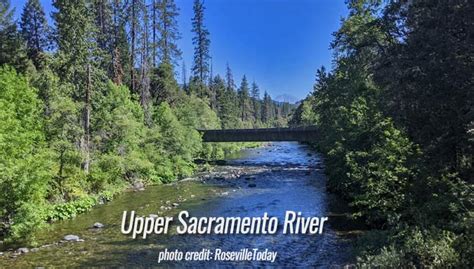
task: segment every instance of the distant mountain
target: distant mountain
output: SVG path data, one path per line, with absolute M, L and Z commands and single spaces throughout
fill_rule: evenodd
M 297 103 L 299 101 L 298 98 L 295 97 L 291 95 L 285 94 L 281 95 L 279 95 L 273 100 L 280 102 L 285 102 L 293 104 Z

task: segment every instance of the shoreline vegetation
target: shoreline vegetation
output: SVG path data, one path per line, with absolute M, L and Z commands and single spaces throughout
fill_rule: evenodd
M 474 5 L 473 1 L 354 1 L 348 1 L 349 13 L 334 36 L 331 47 L 334 51 L 333 66 L 328 72 L 323 66 L 317 72 L 313 92 L 298 105 L 289 126 L 318 126 L 321 135 L 311 144 L 324 155 L 328 180 L 328 190 L 344 198 L 354 211 L 353 217 L 364 221 L 371 229 L 357 240 L 357 264 L 362 268 L 471 268 L 474 264 L 474 200 L 473 169 L 474 131 L 473 91 L 474 49 L 472 36 Z
M 174 1 L 154 1 L 152 5 L 143 5 L 144 1 L 78 1 L 73 4 L 69 1 L 54 1 L 55 10 L 51 15 L 55 26 L 50 26 L 39 0 L 26 0 L 19 23 L 13 19 L 13 9 L 8 0 L 1 0 L 0 5 L 0 138 L 0 230 L 1 248 L 11 245 L 35 244 L 33 234 L 47 222 L 69 218 L 88 210 L 97 204 L 106 202 L 130 186 L 141 190 L 146 185 L 168 183 L 192 175 L 197 167 L 194 160 L 220 160 L 227 154 L 255 144 L 227 143 L 203 143 L 198 129 L 249 128 L 285 126 L 293 105 L 285 102 L 275 102 L 265 90 L 262 100 L 257 82 L 250 83 L 244 75 L 238 87 L 228 64 L 225 76 L 212 73 L 210 63 L 210 35 L 204 23 L 204 7 L 202 1 L 194 0 L 192 26 L 194 57 L 190 78 L 178 83 L 174 72 L 180 67 L 188 74 L 183 62 L 180 66 L 181 52 L 175 44 L 180 35 L 176 21 L 179 11 Z M 151 24 L 151 12 L 161 15 Z

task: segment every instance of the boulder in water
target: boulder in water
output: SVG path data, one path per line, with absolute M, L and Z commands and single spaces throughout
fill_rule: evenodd
M 17 248 L 16 253 L 20 254 L 24 254 L 29 252 L 29 249 L 25 247 L 23 247 L 18 249 Z
M 93 224 L 93 228 L 99 229 L 97 228 L 103 228 L 104 226 L 105 225 L 99 222 L 97 222 Z
M 70 235 L 63 236 L 65 237 L 63 239 L 66 241 L 72 241 L 77 242 L 84 241 L 78 237 L 80 236 L 70 234 Z

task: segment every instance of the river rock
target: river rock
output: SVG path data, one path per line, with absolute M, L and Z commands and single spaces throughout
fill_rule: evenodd
M 93 224 L 93 228 L 99 229 L 97 228 L 103 228 L 104 226 L 105 225 L 99 222 L 97 222 Z
M 135 191 L 143 191 L 145 190 L 144 185 L 142 182 L 138 181 L 133 183 L 133 187 Z
M 179 205 L 179 203 L 174 203 L 172 204 L 174 207 L 178 207 Z
M 16 253 L 20 254 L 24 254 L 29 252 L 29 249 L 25 247 L 23 247 L 18 249 L 17 248 Z
M 149 217 L 155 219 L 159 217 L 157 214 L 149 214 Z
M 64 236 L 63 240 L 64 239 L 66 241 L 73 241 L 77 242 L 84 241 L 80 239 L 79 236 L 75 235 L 71 235 L 73 234 Z
M 249 186 L 248 187 L 252 188 L 256 187 L 256 184 L 255 183 L 251 183 L 247 185 Z

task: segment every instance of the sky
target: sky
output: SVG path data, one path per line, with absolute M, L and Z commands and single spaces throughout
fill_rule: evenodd
M 227 62 L 234 73 L 234 79 L 238 87 L 244 73 L 250 82 L 255 81 L 259 86 L 262 96 L 265 89 L 274 98 L 284 95 L 292 96 L 298 99 L 303 99 L 311 91 L 315 78 L 316 69 L 323 65 L 330 69 L 332 53 L 329 47 L 332 37 L 332 33 L 338 29 L 342 18 L 347 15 L 347 9 L 344 1 L 340 0 L 205 0 L 205 24 L 210 33 L 211 44 L 210 49 L 214 74 L 224 75 Z M 177 43 L 183 53 L 182 57 L 186 65 L 188 78 L 192 64 L 193 50 L 191 27 L 191 19 L 193 15 L 193 0 L 175 0 L 180 10 L 178 21 L 181 38 Z M 15 9 L 16 18 L 19 18 L 26 0 L 15 0 L 10 2 Z M 45 10 L 46 14 L 50 15 L 54 8 L 51 0 L 40 0 Z M 177 67 L 178 80 L 181 84 L 181 67 Z

